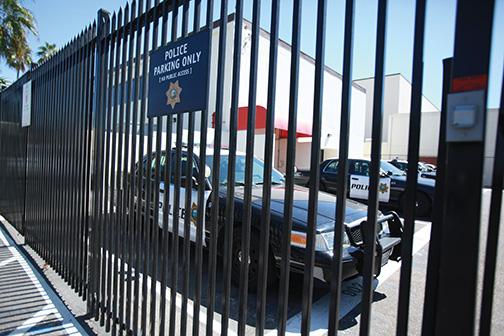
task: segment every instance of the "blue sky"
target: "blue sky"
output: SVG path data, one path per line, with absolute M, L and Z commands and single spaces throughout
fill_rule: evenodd
M 23 0 L 24 4 L 32 11 L 37 21 L 39 37 L 30 37 L 30 45 L 34 51 L 46 41 L 62 46 L 77 34 L 96 17 L 97 8 L 102 7 L 110 11 L 116 10 L 126 2 L 121 0 Z M 424 95 L 439 107 L 441 98 L 442 59 L 452 55 L 455 23 L 456 0 L 432 0 L 428 1 L 424 58 Z M 411 79 L 413 40 L 414 10 L 415 0 L 389 0 L 386 54 L 386 73 L 402 73 L 407 79 Z M 377 0 L 356 0 L 353 73 L 355 79 L 373 76 L 375 44 Z M 500 99 L 500 93 L 504 61 L 504 0 L 496 0 L 490 71 L 489 107 L 498 107 Z M 326 63 L 341 73 L 343 37 L 344 0 L 332 0 L 328 2 L 327 46 Z M 304 0 L 303 6 L 301 50 L 314 56 L 316 28 L 316 0 Z M 281 0 L 280 37 L 288 43 L 291 34 L 292 6 L 293 0 Z M 269 30 L 270 8 L 271 0 L 262 0 L 261 26 Z M 0 66 L 0 74 L 12 81 L 17 75 L 2 62 Z M 250 19 L 252 0 L 245 0 L 245 17 Z M 229 12 L 234 11 L 234 1 L 230 0 Z M 218 8 L 220 1 L 216 0 L 215 17 L 219 12 Z

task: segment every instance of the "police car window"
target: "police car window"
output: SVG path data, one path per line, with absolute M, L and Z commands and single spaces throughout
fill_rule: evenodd
M 324 171 L 330 173 L 337 173 L 338 163 L 338 161 L 336 160 L 334 160 L 328 164 L 325 168 Z
M 353 161 L 350 165 L 350 173 L 354 175 L 367 176 L 369 176 L 369 163 L 366 161 Z
M 244 183 L 245 179 L 245 175 L 246 157 L 243 155 L 236 155 L 235 174 L 235 184 L 240 185 Z M 256 185 L 263 184 L 264 164 L 260 159 L 254 158 L 253 165 L 253 179 L 252 183 Z M 228 170 L 228 155 L 222 155 L 220 162 L 220 173 L 219 180 L 220 184 L 225 185 L 227 184 Z M 272 184 L 283 184 L 284 180 L 283 175 L 277 171 L 278 170 L 273 169 L 272 174 Z M 213 155 L 207 155 L 206 160 L 206 164 L 213 169 Z M 209 180 L 212 181 L 212 175 L 210 175 Z
M 187 154 L 182 154 L 181 159 L 181 168 L 180 175 L 181 177 L 185 177 L 187 168 Z M 172 152 L 171 163 L 171 182 L 174 183 L 176 166 L 176 154 Z M 197 168 L 193 158 L 192 166 L 193 174 L 193 176 L 197 176 Z M 161 160 L 161 164 L 163 168 L 164 173 L 164 169 L 166 158 L 164 155 Z
M 166 154 L 163 152 L 160 157 L 160 165 L 159 170 L 160 178 L 163 179 L 164 175 L 164 171 L 166 159 Z M 154 154 L 152 158 L 151 169 L 151 174 L 154 175 L 155 173 L 157 159 L 156 161 L 156 155 Z M 144 172 L 147 166 L 147 160 L 144 160 Z
M 405 172 L 396 167 L 390 163 L 382 160 L 380 163 L 380 167 L 386 175 L 387 174 L 391 174 L 394 176 L 402 176 L 406 174 Z

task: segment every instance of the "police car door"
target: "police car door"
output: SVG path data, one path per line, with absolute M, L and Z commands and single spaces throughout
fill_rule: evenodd
M 186 153 L 182 153 L 181 162 L 181 179 L 180 196 L 178 206 L 174 207 L 175 193 L 175 179 L 176 157 L 175 153 L 171 153 L 171 174 L 169 188 L 169 214 L 167 226 L 169 231 L 173 233 L 173 219 L 174 211 L 178 211 L 178 233 L 182 238 L 184 235 L 184 223 L 186 216 L 190 216 L 190 240 L 195 242 L 196 240 L 198 208 L 198 188 L 194 185 L 191 191 L 191 209 L 185 209 L 186 193 L 187 191 L 185 187 L 187 163 L 187 157 Z M 163 220 L 164 182 L 160 182 L 160 211 L 158 226 L 163 227 Z M 197 179 L 198 170 L 195 162 L 193 158 L 192 166 L 193 176 Z M 208 199 L 210 191 L 205 191 L 205 204 Z M 203 208 L 203 218 L 205 218 L 205 211 L 206 205 Z M 163 162 L 160 163 L 164 166 Z
M 369 162 L 364 160 L 351 160 L 349 166 L 350 180 L 349 187 L 349 197 L 355 199 L 368 200 L 369 176 Z M 383 178 L 383 176 L 380 180 L 378 187 L 378 198 L 380 202 L 388 203 L 390 199 L 390 191 L 391 179 L 387 177 Z

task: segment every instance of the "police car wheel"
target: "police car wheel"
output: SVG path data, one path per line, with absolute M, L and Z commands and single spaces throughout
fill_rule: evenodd
M 328 190 L 324 182 L 320 182 L 319 189 L 319 190 L 324 192 L 328 192 Z
M 259 244 L 260 240 L 259 233 L 252 228 L 250 238 L 250 245 L 248 263 L 249 261 L 249 266 L 248 283 L 249 291 L 254 292 L 257 290 L 258 279 L 259 275 L 259 252 L 260 248 Z M 241 265 L 243 258 L 242 246 L 241 241 L 242 232 L 240 227 L 238 227 L 234 230 L 233 239 L 232 270 L 232 280 L 235 285 L 239 286 L 240 281 Z M 275 279 L 274 266 L 271 258 L 269 258 L 268 267 L 268 277 L 267 284 L 269 287 Z

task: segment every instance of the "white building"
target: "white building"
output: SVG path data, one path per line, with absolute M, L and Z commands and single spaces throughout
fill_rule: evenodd
M 407 157 L 407 153 L 410 105 L 411 103 L 411 83 L 401 74 L 391 74 L 385 76 L 383 101 L 384 112 L 383 110 L 382 155 L 385 159 L 398 157 L 403 160 Z M 439 109 L 430 102 L 426 97 L 422 97 L 422 123 L 421 127 L 422 133 L 420 147 L 420 157 L 424 160 L 431 161 L 435 158 L 437 151 L 437 147 L 439 127 Z M 366 78 L 353 81 L 366 89 L 366 114 L 364 148 L 364 155 L 369 156 L 371 149 L 371 139 L 374 87 L 374 78 Z
M 297 130 L 296 159 L 296 167 L 301 168 L 309 168 L 313 111 L 315 60 L 311 57 L 301 52 L 300 61 Z M 289 108 L 290 84 L 290 66 L 291 50 L 290 45 L 279 40 L 277 70 L 277 81 L 275 105 L 275 133 L 274 166 L 283 172 L 285 167 L 287 140 L 287 129 Z M 324 83 L 321 149 L 325 156 L 337 156 L 339 137 L 341 98 L 341 75 L 329 67 L 325 67 Z M 256 157 L 263 158 L 265 133 L 264 128 L 266 117 L 269 59 L 270 35 L 267 31 L 261 30 L 259 41 L 259 54 L 258 58 L 255 148 L 254 152 Z M 246 122 L 248 110 L 249 79 L 251 44 L 251 23 L 244 19 L 243 23 L 240 78 L 238 129 L 238 149 L 243 152 L 246 148 Z M 363 147 L 366 95 L 365 90 L 355 83 L 352 88 L 350 131 L 350 155 L 356 157 L 363 157 Z M 227 30 L 225 81 L 223 124 L 223 146 L 227 146 L 229 137 L 229 128 L 231 96 L 233 47 L 235 23 L 233 15 L 230 15 Z M 213 31 L 211 73 L 210 106 L 215 107 L 219 30 L 218 26 Z M 209 126 L 213 126 L 213 111 L 209 115 Z
M 411 95 L 411 83 L 400 74 L 386 75 L 384 94 L 384 109 L 382 155 L 383 159 L 391 159 L 397 157 L 401 159 L 407 159 L 408 147 L 410 113 Z M 422 108 L 419 157 L 423 161 L 436 163 L 437 159 L 440 125 L 440 110 L 426 98 L 422 97 Z M 485 148 L 483 183 L 485 187 L 491 185 L 492 170 L 495 154 L 495 142 L 497 129 L 498 109 L 489 109 L 487 116 L 487 126 Z M 364 155 L 369 156 L 371 145 L 372 110 L 374 78 L 368 78 L 354 81 L 366 89 L 366 114 L 364 148 Z

